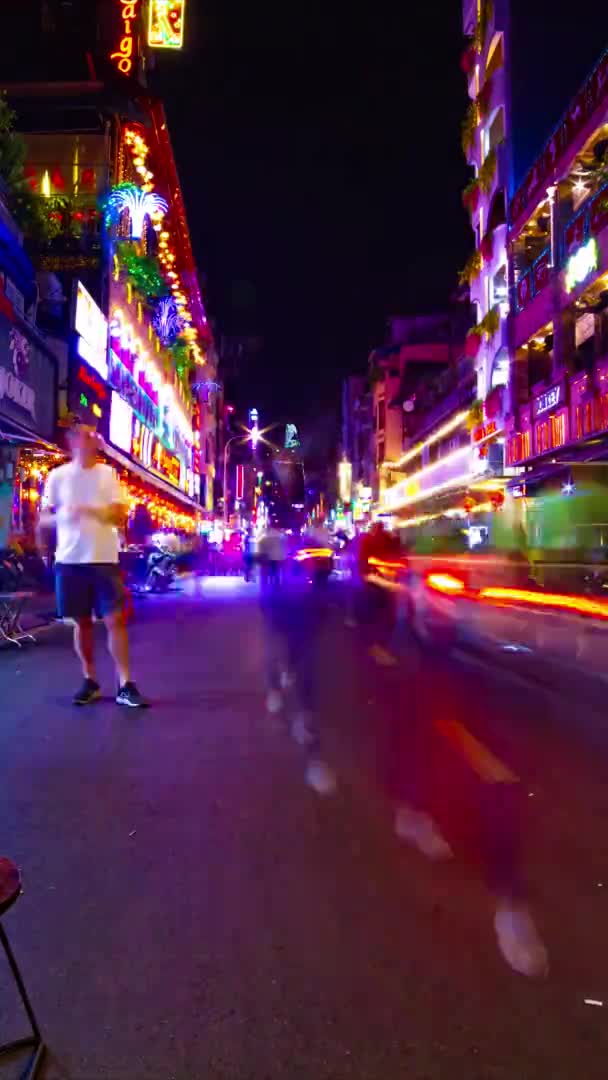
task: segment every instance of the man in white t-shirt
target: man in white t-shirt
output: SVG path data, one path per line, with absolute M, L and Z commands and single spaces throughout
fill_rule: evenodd
M 74 647 L 82 665 L 84 683 L 73 699 L 75 705 L 88 705 L 100 697 L 100 688 L 96 675 L 94 656 L 93 615 L 103 620 L 107 630 L 109 649 L 115 664 L 118 681 L 117 704 L 133 707 L 144 707 L 147 703 L 130 677 L 128 641 L 124 610 L 124 590 L 118 562 L 119 545 L 118 528 L 124 524 L 127 510 L 122 489 L 111 467 L 97 462 L 98 438 L 95 428 L 75 421 L 67 434 L 72 456 L 71 462 L 55 469 L 48 476 L 45 493 L 45 508 L 41 520 L 42 527 L 56 526 L 56 590 L 58 615 L 74 622 Z

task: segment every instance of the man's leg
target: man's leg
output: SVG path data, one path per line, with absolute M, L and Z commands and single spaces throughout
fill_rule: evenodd
M 106 627 L 108 639 L 108 648 L 114 662 L 119 683 L 121 688 L 130 682 L 129 653 L 129 647 L 127 630 L 124 615 L 122 609 L 105 616 L 104 621 Z
M 84 678 L 97 682 L 94 657 L 94 643 L 93 624 L 91 616 L 86 618 L 79 618 L 74 621 L 74 647 L 76 654 L 80 660 Z

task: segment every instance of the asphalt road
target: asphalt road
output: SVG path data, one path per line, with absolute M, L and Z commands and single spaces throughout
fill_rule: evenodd
M 444 1080 L 571 1080 L 606 1078 L 608 1054 L 608 808 L 606 710 L 578 699 L 575 686 L 554 692 L 464 655 L 448 660 L 407 643 L 396 667 L 376 663 L 336 606 L 323 635 L 324 751 L 338 775 L 338 793 L 323 801 L 304 785 L 302 753 L 263 710 L 262 630 L 253 589 L 229 580 L 210 580 L 181 595 L 142 600 L 132 634 L 137 679 L 155 703 L 148 713 L 123 712 L 110 700 L 78 712 L 68 703 L 78 678 L 64 629 L 51 630 L 37 648 L 0 654 L 0 850 L 22 866 L 26 892 L 4 921 L 26 978 L 49 1047 L 46 1080 Z M 459 856 L 449 864 L 431 865 L 395 840 L 382 782 L 388 701 L 393 700 L 398 679 L 404 713 L 454 719 L 516 775 L 526 798 L 525 851 L 533 907 L 550 952 L 551 974 L 544 982 L 531 982 L 510 971 L 495 948 L 492 898 L 484 883 L 480 847 L 488 786 L 446 741 L 438 737 L 433 769 L 433 804 Z M 0 981 L 0 1039 L 18 1037 L 23 1029 L 7 978 Z M 112 689 L 111 668 L 103 661 L 104 686 Z

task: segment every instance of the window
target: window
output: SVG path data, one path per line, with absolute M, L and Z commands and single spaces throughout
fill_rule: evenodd
M 377 464 L 381 464 L 385 458 L 385 447 L 384 440 L 378 442 L 377 457 Z
M 506 265 L 502 265 L 492 279 L 491 292 L 491 306 L 507 301 L 507 284 Z
M 377 408 L 377 415 L 376 419 L 377 429 L 379 432 L 383 432 L 385 428 L 385 400 L 381 399 L 378 403 Z
M 544 421 L 537 426 L 536 435 L 537 449 L 537 453 L 542 453 L 550 449 L 549 425 L 549 421 Z
M 576 438 L 579 439 L 583 436 L 583 424 L 582 407 L 577 404 L 575 416 L 575 420 Z
M 486 65 L 486 78 L 490 77 L 503 66 L 504 61 L 503 52 L 503 35 L 501 33 L 495 35 L 490 47 L 488 54 L 488 59 Z
M 565 423 L 565 416 L 563 412 L 559 414 L 551 417 L 551 434 L 553 447 L 563 446 L 566 442 Z
M 530 433 L 531 432 L 527 431 L 522 434 L 522 450 L 521 457 L 525 459 L 530 456 Z
M 503 141 L 505 136 L 504 119 L 504 110 L 501 106 L 494 116 L 488 130 L 486 153 L 495 148 Z
M 603 394 L 598 401 L 598 425 L 601 430 L 605 430 L 608 429 L 608 394 Z

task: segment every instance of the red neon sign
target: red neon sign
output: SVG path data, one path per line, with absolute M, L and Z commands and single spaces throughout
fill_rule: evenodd
M 134 27 L 138 17 L 138 8 L 139 0 L 118 0 L 120 12 L 120 18 L 122 25 L 122 34 L 117 51 L 110 54 L 110 59 L 114 60 L 119 71 L 126 75 L 130 74 L 133 62 L 134 32 Z

